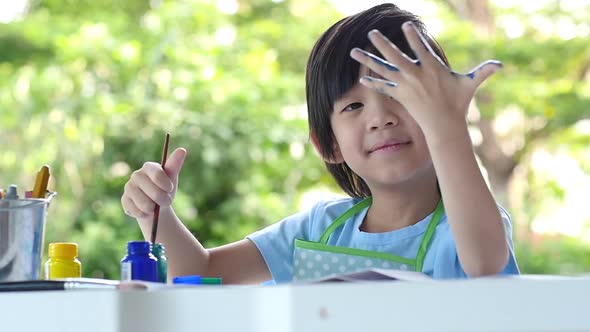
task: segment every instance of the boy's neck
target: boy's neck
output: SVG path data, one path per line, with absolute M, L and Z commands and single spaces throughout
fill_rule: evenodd
M 378 191 L 373 193 L 372 204 L 360 227 L 361 231 L 374 233 L 387 232 L 403 228 L 417 223 L 425 218 L 434 211 L 441 198 L 437 185 L 436 175 L 432 177 L 421 177 L 415 181 L 397 186 L 395 190 L 383 191 Z

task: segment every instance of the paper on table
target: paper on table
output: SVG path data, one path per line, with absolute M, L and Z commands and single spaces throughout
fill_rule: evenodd
M 356 272 L 334 275 L 312 281 L 313 282 L 351 282 L 374 281 L 392 281 L 396 280 L 407 281 L 433 281 L 432 277 L 420 272 L 399 270 L 387 269 L 380 269 L 374 268 Z

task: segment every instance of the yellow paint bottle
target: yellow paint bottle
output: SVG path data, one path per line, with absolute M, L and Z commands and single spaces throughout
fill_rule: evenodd
M 50 243 L 48 251 L 49 258 L 45 265 L 45 279 L 72 278 L 77 278 L 81 277 L 81 263 L 78 259 L 78 245 L 75 243 Z

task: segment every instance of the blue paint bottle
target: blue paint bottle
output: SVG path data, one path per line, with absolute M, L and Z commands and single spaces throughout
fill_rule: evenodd
M 150 242 L 144 241 L 131 241 L 127 243 L 127 254 L 121 261 L 121 280 L 140 280 L 154 282 L 159 282 L 158 269 L 158 263 L 156 257 L 151 252 L 151 246 Z

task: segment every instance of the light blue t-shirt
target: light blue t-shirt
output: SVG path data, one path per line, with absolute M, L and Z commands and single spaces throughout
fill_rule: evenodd
M 361 200 L 357 198 L 343 198 L 319 202 L 310 209 L 290 216 L 279 222 L 247 236 L 257 247 L 262 255 L 271 273 L 275 283 L 292 282 L 293 265 L 294 239 L 300 239 L 310 241 L 318 241 L 325 230 L 335 219 Z M 432 218 L 432 214 L 415 224 L 401 229 L 382 233 L 371 233 L 363 232 L 359 228 L 368 210 L 368 207 L 351 218 L 333 232 L 328 241 L 329 245 L 368 250 L 388 253 L 412 259 L 416 257 L 418 249 L 429 222 Z M 436 279 L 461 278 L 467 277 L 459 262 L 455 243 L 445 213 L 437 225 L 423 264 L 423 272 Z M 507 211 L 499 206 L 499 210 L 505 227 L 506 239 L 509 249 L 509 261 L 501 274 L 518 274 L 519 272 L 513 251 L 511 219 Z

